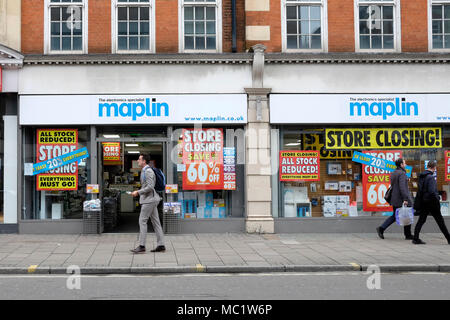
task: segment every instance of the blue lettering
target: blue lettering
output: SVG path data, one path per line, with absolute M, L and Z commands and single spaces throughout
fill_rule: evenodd
M 110 117 L 111 115 L 111 109 L 114 108 L 114 116 L 117 117 L 118 115 L 118 105 L 115 103 L 110 104 L 106 103 L 101 104 L 100 102 L 99 107 L 99 117 L 103 117 L 103 109 L 106 109 L 106 117 Z
M 407 105 L 407 115 L 410 115 L 411 106 L 412 107 L 414 108 L 414 116 L 418 116 L 418 104 L 415 102 L 408 102 Z
M 149 117 L 161 116 L 168 117 L 169 115 L 169 104 L 165 102 L 159 104 L 154 97 L 150 102 L 150 98 L 145 98 L 145 105 L 143 102 L 133 103 L 122 103 L 119 105 L 116 103 L 99 103 L 98 116 L 101 117 L 131 117 L 133 121 L 144 116 Z
M 140 103 L 133 103 L 133 121 L 135 121 L 137 116 L 140 117 L 142 117 L 145 113 L 145 108 L 144 104 Z M 137 107 L 140 107 L 140 111 L 138 114 Z
M 389 102 L 385 103 L 383 103 L 383 118 L 385 121 L 386 117 L 386 116 L 390 116 L 394 115 L 395 111 L 395 105 L 393 103 Z M 388 106 L 390 107 L 390 111 L 388 111 Z
M 168 116 L 169 112 L 169 107 L 167 103 L 158 103 L 157 106 L 158 110 L 157 112 L 157 116 L 161 116 L 161 108 L 164 107 L 165 112 L 165 116 Z
M 367 103 L 363 102 L 364 103 L 350 103 L 350 115 L 353 116 L 354 114 L 354 110 L 356 106 L 357 110 L 357 115 L 360 116 L 361 116 L 362 112 L 362 107 L 364 106 L 365 111 L 365 115 L 368 116 L 369 114 L 369 107 Z
M 122 103 L 119 108 L 119 112 L 122 117 L 131 117 L 131 110 L 132 112 L 130 105 L 132 104 Z M 127 113 L 124 112 L 124 107 L 128 108 L 127 109 Z
M 364 102 L 350 102 L 350 116 L 380 116 L 384 121 L 389 117 L 396 115 L 397 116 L 412 116 L 410 115 L 418 116 L 419 111 L 418 102 L 407 102 L 405 98 L 400 98 L 396 97 L 395 102 L 374 102 L 370 103 Z

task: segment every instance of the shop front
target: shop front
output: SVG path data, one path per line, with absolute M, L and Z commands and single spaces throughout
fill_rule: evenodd
M 383 198 L 390 184 L 390 174 L 395 167 L 394 161 L 402 157 L 408 166 L 409 188 L 413 197 L 417 194 L 419 174 L 424 171 L 429 160 L 437 160 L 438 168 L 436 177 L 440 196 L 441 210 L 444 217 L 449 216 L 450 174 L 450 115 L 446 106 L 450 100 L 449 94 L 272 94 L 271 99 L 271 121 L 273 133 L 272 154 L 278 156 L 272 168 L 273 202 L 272 210 L 275 220 L 275 232 L 373 232 L 387 216 L 392 214 L 392 208 Z
M 17 157 L 17 121 L 18 79 L 19 69 L 21 69 L 23 64 L 23 56 L 18 52 L 0 44 L 0 233 L 17 233 L 18 229 L 17 208 L 17 168 L 18 164 Z
M 137 163 L 140 154 L 149 153 L 152 160 L 151 165 L 161 169 L 166 176 L 166 190 L 162 192 L 163 198 L 159 210 L 164 225 L 164 212 L 170 209 L 179 213 L 180 232 L 240 232 L 245 230 L 245 199 L 243 190 L 245 186 L 245 146 L 242 138 L 247 119 L 247 96 L 243 94 L 137 95 L 20 95 L 21 150 L 22 178 L 20 185 L 22 210 L 19 223 L 19 233 L 83 233 L 85 203 L 100 198 L 102 207 L 101 232 L 138 232 L 139 201 L 129 194 L 140 187 L 140 169 Z

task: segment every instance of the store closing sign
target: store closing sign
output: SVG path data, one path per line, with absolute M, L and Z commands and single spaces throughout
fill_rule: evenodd
M 102 143 L 103 153 L 103 164 L 106 165 L 118 165 L 122 164 L 121 159 L 121 153 L 120 142 L 104 142 L 106 143 Z
M 78 189 L 78 163 L 75 161 L 62 165 L 60 161 L 53 162 L 54 159 L 72 152 L 76 150 L 78 146 L 78 129 L 38 129 L 36 134 L 37 138 L 36 160 L 36 164 L 43 163 L 48 166 L 44 168 L 34 165 L 33 172 L 49 172 L 44 174 L 37 174 L 36 183 L 36 189 L 44 191 L 65 191 Z
M 222 190 L 224 187 L 224 174 L 223 167 L 224 163 L 223 156 L 223 129 L 212 129 L 182 129 L 182 136 L 183 140 L 182 145 L 183 150 L 182 155 L 183 162 L 186 166 L 186 171 L 183 172 L 183 190 Z
M 325 147 L 325 136 L 323 132 L 320 134 L 315 134 L 311 133 L 303 134 L 303 144 L 304 150 L 318 150 L 320 153 L 320 159 L 352 159 L 352 151 L 346 150 L 327 150 Z M 323 131 L 323 129 L 313 129 L 313 131 Z
M 445 151 L 445 181 L 450 181 L 450 151 Z
M 326 149 L 383 149 L 406 148 L 442 148 L 442 130 L 438 127 L 433 128 L 367 128 L 344 129 L 338 128 L 326 129 L 325 133 L 326 139 Z
M 279 159 L 280 166 L 279 171 L 280 177 L 280 181 L 320 181 L 320 156 L 318 151 L 280 151 L 280 161 Z
M 390 176 L 392 171 L 391 168 L 393 162 L 395 168 L 395 160 L 399 159 L 402 155 L 402 151 L 398 150 L 392 151 L 380 150 L 378 151 L 366 151 L 362 154 L 360 154 L 359 159 L 365 156 L 370 159 L 367 164 L 363 164 L 362 168 L 363 172 L 362 176 L 363 190 L 363 211 L 392 211 L 392 207 L 385 201 L 384 196 L 390 185 Z M 370 164 L 379 164 L 384 161 L 388 165 L 383 167 L 386 169 L 382 169 L 380 164 L 378 167 Z M 376 161 L 378 160 L 384 160 L 382 161 Z

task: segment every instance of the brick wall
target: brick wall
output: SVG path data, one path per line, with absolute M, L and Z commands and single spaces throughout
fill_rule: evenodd
M 354 12 L 354 0 L 328 0 L 328 52 L 353 52 L 355 48 Z
M 402 46 L 402 52 L 428 52 L 428 27 L 427 0 L 410 0 L 401 2 L 401 20 L 402 40 L 401 38 Z
M 237 10 L 237 52 L 243 52 L 258 43 L 266 45 L 268 52 L 280 52 L 282 44 L 281 25 L 281 0 L 270 0 L 270 11 L 245 11 L 245 0 L 236 0 Z M 328 52 L 355 52 L 354 8 L 354 0 L 328 0 Z M 401 8 L 402 52 L 427 52 L 428 45 L 427 0 L 402 0 Z M 156 33 L 156 53 L 178 53 L 179 30 L 178 21 L 178 0 L 155 0 Z M 21 44 L 22 52 L 26 54 L 37 53 L 44 53 L 44 0 L 22 0 Z M 111 0 L 89 0 L 88 53 L 111 53 Z M 231 0 L 223 0 L 222 16 L 223 22 L 223 31 L 222 36 L 223 52 L 232 52 L 232 17 Z M 246 40 L 246 26 L 257 26 L 270 27 L 270 40 L 265 41 L 257 40 Z
M 179 51 L 178 38 L 178 0 L 155 0 L 155 23 L 156 33 L 155 31 L 156 39 L 156 53 L 176 53 Z
M 44 33 L 44 0 L 22 0 L 21 17 L 22 15 L 21 28 L 21 45 L 22 53 L 28 54 L 37 53 L 35 54 L 43 53 Z
M 88 6 L 88 24 L 88 53 L 111 53 L 111 1 L 106 0 L 90 0 Z
M 280 52 L 282 47 L 281 34 L 281 5 L 280 0 L 270 0 L 270 11 L 246 11 L 246 26 L 270 26 L 270 41 L 256 41 L 246 40 L 246 50 L 257 44 L 264 44 L 267 48 L 266 52 Z

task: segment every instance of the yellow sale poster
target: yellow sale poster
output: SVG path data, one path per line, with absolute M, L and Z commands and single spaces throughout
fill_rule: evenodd
M 36 163 L 43 162 L 71 152 L 78 148 L 78 129 L 38 129 L 36 135 Z M 36 175 L 36 189 L 43 191 L 61 191 L 78 190 L 78 162 L 74 162 L 45 173 Z

